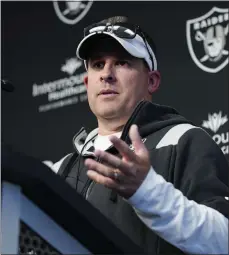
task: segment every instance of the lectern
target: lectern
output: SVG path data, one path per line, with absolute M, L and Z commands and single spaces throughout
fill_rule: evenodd
M 1 215 L 2 219 L 2 235 L 1 254 L 34 254 L 38 255 L 61 254 L 143 254 L 143 251 L 127 236 L 102 214 L 51 170 L 50 168 L 37 159 L 15 152 L 2 145 L 2 155 L 1 159 L 2 163 L 2 211 Z

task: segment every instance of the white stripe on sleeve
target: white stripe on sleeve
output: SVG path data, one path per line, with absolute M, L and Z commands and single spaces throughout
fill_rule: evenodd
M 184 252 L 195 254 L 228 254 L 228 219 L 223 215 L 217 211 L 207 206 L 196 203 L 195 201 L 189 200 L 184 196 L 182 192 L 174 187 L 172 183 L 168 182 L 151 167 L 151 168 L 147 176 L 139 188 L 131 198 L 127 200 L 133 207 L 141 220 L 158 235 Z

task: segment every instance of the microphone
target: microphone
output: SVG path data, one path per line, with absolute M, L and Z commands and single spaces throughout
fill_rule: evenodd
M 13 92 L 15 88 L 14 87 L 12 83 L 5 79 L 1 79 L 1 86 L 2 90 L 9 92 Z

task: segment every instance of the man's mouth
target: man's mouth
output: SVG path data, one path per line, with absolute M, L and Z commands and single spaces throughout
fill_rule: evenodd
M 99 95 L 109 95 L 120 94 L 118 92 L 114 90 L 107 89 L 105 90 L 106 89 L 102 90 L 99 92 Z

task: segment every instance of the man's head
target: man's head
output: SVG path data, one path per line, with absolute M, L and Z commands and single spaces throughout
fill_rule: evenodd
M 149 40 L 148 36 L 138 27 L 127 22 L 127 18 L 123 17 L 113 17 L 93 25 L 85 29 L 85 37 L 80 43 L 77 49 L 77 53 L 78 57 L 84 60 L 87 71 L 87 75 L 84 80 L 87 88 L 89 105 L 92 111 L 99 120 L 106 119 L 119 119 L 124 122 L 129 118 L 138 102 L 144 99 L 151 101 L 152 93 L 157 90 L 160 82 L 160 75 L 157 69 L 157 64 L 154 47 Z

